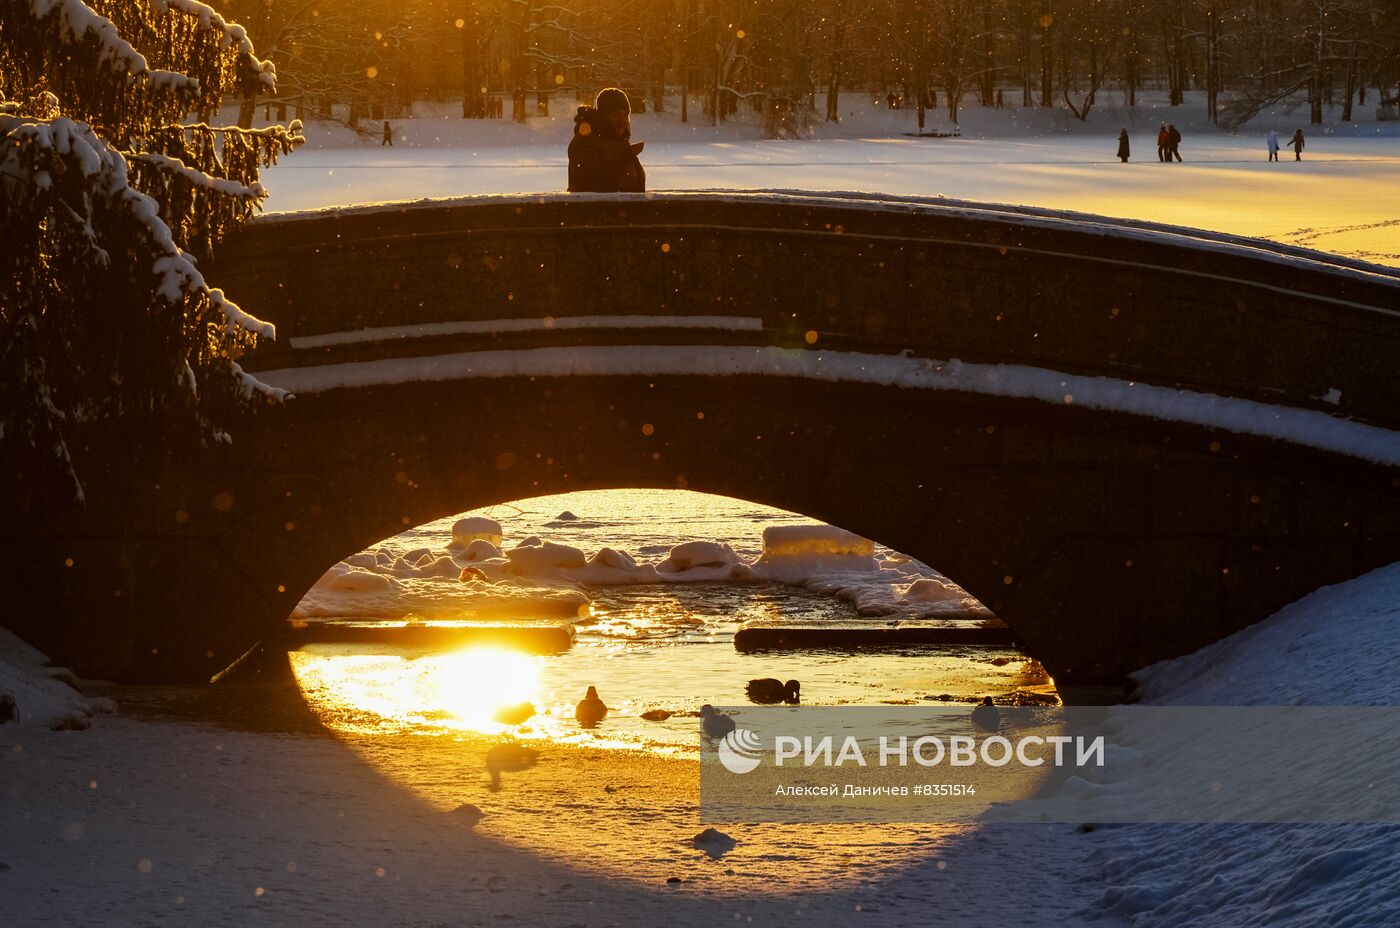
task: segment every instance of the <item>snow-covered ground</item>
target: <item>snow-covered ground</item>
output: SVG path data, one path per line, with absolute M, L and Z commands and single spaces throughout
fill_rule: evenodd
M 817 125 L 811 138 L 767 141 L 753 126 L 740 123 L 716 127 L 679 123 L 676 113 L 634 115 L 633 138 L 648 142 L 642 156 L 650 189 L 779 189 L 840 190 L 948 197 L 1056 208 L 1161 222 L 1272 239 L 1386 264 L 1400 265 L 1400 186 L 1393 181 L 1400 164 L 1400 122 L 1374 122 L 1308 127 L 1301 111 L 1263 114 L 1235 135 L 1207 125 L 1198 106 L 1100 107 L 1082 124 L 1062 110 L 964 110 L 960 138 L 913 138 L 912 113 L 873 108 L 863 97 L 852 96 L 841 126 Z M 448 108 L 423 106 L 415 118 L 394 121 L 398 142 L 391 148 L 336 123 L 308 123 L 308 145 L 265 173 L 269 211 L 287 211 L 366 202 L 479 194 L 560 191 L 566 184 L 564 152 L 572 128 L 569 113 L 531 120 L 524 126 L 501 120 L 453 119 Z M 1272 126 L 1286 137 L 1301 126 L 1309 139 L 1300 164 L 1288 149 L 1277 164 L 1265 160 L 1264 133 Z M 1170 120 L 1183 130 L 1182 164 L 1157 162 L 1154 136 L 1160 122 Z M 1120 126 L 1131 132 L 1134 158 L 1125 166 L 1114 157 Z M 935 116 L 929 129 L 951 127 Z
M 118 716 L 80 733 L 0 726 L 0 875 L 9 925 L 193 923 L 207 925 L 355 923 L 363 926 L 492 923 L 601 925 L 755 923 L 867 924 L 1024 925 L 1241 926 L 1390 925 L 1400 916 L 1393 875 L 1400 862 L 1400 830 L 1378 826 L 1122 826 L 1084 831 L 1068 826 L 991 826 L 929 830 L 921 840 L 896 835 L 814 847 L 797 832 L 786 851 L 767 830 L 762 857 L 712 858 L 676 837 L 698 829 L 680 761 L 654 758 L 642 763 L 560 751 L 550 765 L 512 775 L 512 783 L 537 787 L 522 810 L 483 791 L 478 767 L 430 760 L 416 792 L 367 753 L 322 735 L 234 730 L 216 725 Z M 1264 622 L 1188 657 L 1140 672 L 1145 700 L 1153 704 L 1397 704 L 1394 634 L 1400 611 L 1400 564 L 1304 598 Z M 33 658 L 0 653 L 0 679 L 10 682 L 33 673 Z M 454 808 L 460 801 L 478 802 L 487 814 L 479 826 Z M 634 867 L 607 872 L 617 853 L 634 855 Z M 750 832 L 732 828 L 741 849 Z
M 0 626 L 0 725 L 9 726 L 4 730 L 28 733 L 47 730 L 86 730 L 94 716 L 113 712 L 117 708 L 110 700 L 86 696 L 78 690 L 78 679 L 66 668 L 50 666 L 46 656 Z
M 1394 878 L 1400 867 L 1400 827 L 1383 825 L 1248 826 L 1244 825 L 1110 826 L 1091 835 L 1094 865 L 1106 883 L 1098 902 L 1103 912 L 1126 918 L 1135 928 L 1165 928 L 1199 924 L 1288 928 L 1324 925 L 1380 926 L 1400 924 L 1400 893 Z M 1258 624 L 1187 657 L 1154 665 L 1136 674 L 1146 704 L 1170 706 L 1399 706 L 1400 679 L 1395 672 L 1400 614 L 1400 563 L 1349 582 L 1317 591 Z M 1392 782 L 1398 771 L 1375 771 L 1377 776 Z

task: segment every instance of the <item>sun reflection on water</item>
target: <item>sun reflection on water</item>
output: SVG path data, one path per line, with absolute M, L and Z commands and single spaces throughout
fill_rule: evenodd
M 414 657 L 353 653 L 331 646 L 310 646 L 288 654 L 296 681 L 315 713 L 337 729 L 369 732 L 391 730 L 454 729 L 489 734 L 502 733 L 508 726 L 492 717 L 500 710 L 539 700 L 542 658 L 500 647 L 473 647 L 450 653 Z

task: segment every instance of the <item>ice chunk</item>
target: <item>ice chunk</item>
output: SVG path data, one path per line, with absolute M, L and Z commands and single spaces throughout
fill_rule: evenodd
M 449 579 L 458 579 L 460 575 L 460 569 L 452 558 L 448 556 L 443 556 L 424 564 L 417 564 L 416 575 L 420 577 L 439 577 Z
M 763 532 L 764 552 L 755 565 L 757 573 L 767 579 L 790 583 L 802 583 L 817 577 L 834 573 L 874 572 L 878 569 L 874 559 L 874 544 L 869 540 L 840 528 L 823 525 L 767 526 Z
M 657 567 L 658 571 L 668 573 L 677 573 L 703 567 L 726 568 L 742 562 L 735 551 L 727 544 L 712 542 L 695 541 L 681 544 L 671 548 L 668 558 Z
M 395 585 L 393 578 L 385 575 L 355 568 L 330 576 L 329 581 L 323 576 L 324 588 L 338 592 L 372 592 L 387 591 Z
M 945 584 L 936 579 L 928 578 L 914 580 L 902 593 L 902 601 L 909 603 L 961 602 L 967 595 L 961 590 Z
M 768 526 L 763 531 L 764 552 L 761 559 L 765 562 L 783 557 L 873 557 L 875 543 L 858 535 L 833 526 L 821 525 L 799 525 L 795 526 Z
M 546 542 L 539 545 L 515 548 L 506 552 L 514 572 L 521 575 L 533 575 L 540 572 L 562 569 L 576 569 L 585 567 L 586 559 L 583 550 L 571 546 L 550 542 Z
M 634 570 L 638 567 L 635 558 L 625 552 L 616 550 L 608 547 L 603 547 L 588 561 L 590 565 L 610 568 L 620 570 Z
M 499 547 L 484 539 L 479 538 L 470 542 L 458 556 L 469 563 L 473 563 L 503 557 L 502 553 Z
M 503 539 L 501 524 L 495 520 L 483 517 L 470 517 L 456 521 L 452 527 L 453 547 L 465 548 L 474 540 L 484 540 L 495 546 L 499 546 Z

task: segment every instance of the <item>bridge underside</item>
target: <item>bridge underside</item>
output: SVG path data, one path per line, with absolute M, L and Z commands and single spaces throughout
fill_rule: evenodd
M 280 624 L 310 585 L 334 562 L 407 527 L 488 504 L 572 490 L 627 487 L 688 488 L 789 509 L 859 533 L 934 565 L 992 608 L 1060 682 L 1119 682 L 1126 672 L 1217 640 L 1316 588 L 1400 559 L 1400 514 L 1391 471 L 1272 441 L 1027 400 L 764 377 L 569 377 L 446 381 L 310 394 L 257 412 L 236 443 L 201 468 L 167 472 L 142 485 L 100 520 L 120 530 L 80 532 L 60 521 L 7 546 L 6 563 L 25 565 L 11 625 L 17 633 L 88 675 L 135 680 L 207 680 Z

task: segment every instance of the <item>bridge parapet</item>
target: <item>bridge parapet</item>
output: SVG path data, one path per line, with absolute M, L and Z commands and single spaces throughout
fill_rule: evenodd
M 604 197 L 568 195 L 469 198 L 269 217 L 255 223 L 220 252 L 217 278 L 234 299 L 278 323 L 279 340 L 264 343 L 244 366 L 261 369 L 499 348 L 597 344 L 767 345 L 1038 366 L 1067 373 L 1113 377 L 1298 406 L 1400 428 L 1400 379 L 1391 375 L 1400 350 L 1400 276 L 1385 269 L 1264 242 L 1146 224 L 982 204 L 843 195 L 712 193 Z

